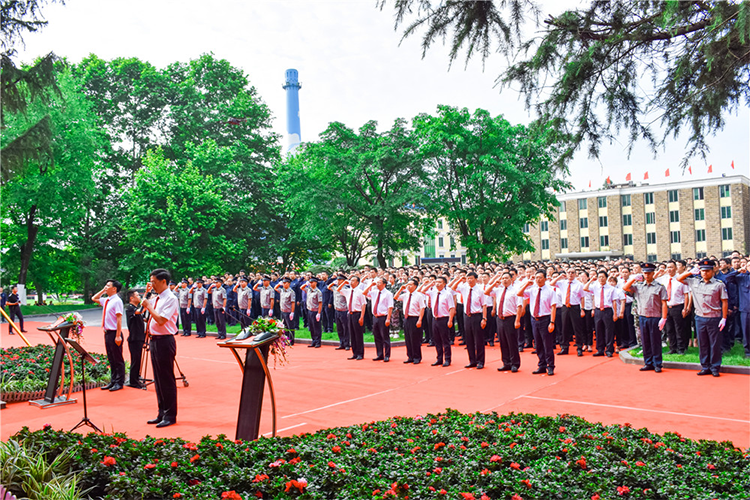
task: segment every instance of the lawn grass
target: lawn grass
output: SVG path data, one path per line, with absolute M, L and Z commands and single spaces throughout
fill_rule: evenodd
M 744 357 L 744 348 L 741 343 L 735 343 L 731 350 L 723 354 L 722 359 L 722 365 L 743 366 L 750 366 L 750 358 Z M 669 347 L 663 347 L 663 360 L 667 361 L 691 363 L 700 363 L 699 356 L 699 347 L 689 347 L 685 355 L 673 354 L 667 354 Z M 628 351 L 633 357 L 642 358 L 643 354 L 641 347 Z
M 301 325 L 300 324 L 300 329 L 295 331 L 295 339 L 311 339 L 310 330 Z M 337 341 L 339 340 L 338 335 L 336 332 L 336 326 L 334 323 L 334 332 L 330 333 L 322 332 L 322 340 L 330 340 Z M 239 325 L 227 326 L 227 334 L 237 334 L 241 330 Z M 364 334 L 364 343 L 371 343 L 375 341 L 372 333 L 366 331 Z M 404 332 L 400 330 L 398 339 L 391 338 L 392 341 L 404 341 Z M 207 325 L 206 330 L 209 332 L 217 332 L 217 329 L 215 325 Z
M 68 303 L 58 303 L 60 304 L 48 305 L 22 305 L 21 309 L 23 316 L 46 314 L 57 314 L 65 312 L 90 309 L 100 307 L 96 304 Z

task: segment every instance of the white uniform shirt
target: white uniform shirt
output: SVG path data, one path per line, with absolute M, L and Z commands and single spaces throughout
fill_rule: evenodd
M 341 294 L 345 297 L 347 304 L 347 310 L 353 313 L 360 313 L 366 306 L 366 299 L 360 287 L 352 288 L 347 286 L 341 290 Z
M 99 299 L 100 303 L 104 309 L 103 314 L 102 326 L 104 330 L 117 330 L 117 315 L 123 315 L 123 303 L 119 296 L 116 294 L 112 296 L 103 297 Z
M 168 288 L 154 299 L 155 307 L 155 311 L 159 316 L 166 317 L 167 321 L 163 325 L 159 325 L 152 317 L 149 320 L 149 325 L 151 336 L 164 335 L 175 335 L 177 331 L 176 323 L 179 312 L 179 301 Z
M 546 284 L 541 289 L 536 284 L 526 289 L 523 297 L 529 300 L 529 310 L 533 317 L 535 314 L 536 304 L 537 297 L 541 290 L 541 295 L 539 303 L 538 317 L 550 315 L 551 311 L 552 305 L 559 306 L 559 300 L 556 292 L 554 288 Z
M 474 287 L 470 287 L 468 283 L 463 283 L 457 287 L 457 292 L 461 294 L 465 314 L 482 314 L 485 301 L 484 289 L 482 284 L 477 283 Z M 471 303 L 469 303 L 469 298 L 471 299 Z M 471 297 L 469 297 L 469 296 L 471 290 Z
M 603 308 L 612 307 L 614 297 L 617 289 L 607 283 L 603 286 L 596 282 L 589 285 L 589 290 L 592 292 L 594 301 L 594 308 L 598 309 L 602 308 L 601 302 L 602 292 L 602 288 L 604 291 L 604 297 Z
M 424 296 L 421 292 L 416 291 L 412 293 L 406 291 L 401 293 L 399 299 L 403 304 L 403 308 L 405 317 L 419 317 L 420 311 L 425 305 Z M 408 304 L 408 310 L 406 309 Z
M 435 287 L 428 292 L 429 302 L 432 308 L 433 316 L 437 318 L 448 317 L 450 314 L 450 309 L 455 308 L 455 304 L 452 290 L 445 288 L 440 291 Z
M 493 291 L 497 308 L 497 313 L 498 317 L 502 317 L 515 316 L 517 313 L 517 308 L 519 304 L 522 305 L 522 299 L 517 296 L 517 288 L 511 284 L 507 289 L 501 285 Z M 504 300 L 502 304 L 500 303 L 501 299 Z M 503 294 L 505 291 L 505 296 L 503 299 Z
M 685 295 L 690 292 L 689 286 L 678 281 L 676 277 L 672 277 L 665 275 L 656 280 L 663 285 L 667 291 L 667 296 L 668 298 L 667 303 L 668 307 L 685 304 Z
M 393 294 L 384 287 L 382 291 L 375 288 L 370 291 L 369 295 L 372 305 L 372 312 L 374 316 L 386 316 L 388 313 L 388 309 L 393 307 Z
M 561 306 L 566 306 L 566 299 L 568 291 L 568 286 L 570 283 L 570 305 L 572 306 L 579 305 L 580 307 L 583 297 L 583 284 L 577 279 L 570 281 L 566 279 L 560 279 L 556 284 L 556 288 L 559 290 L 561 299 Z

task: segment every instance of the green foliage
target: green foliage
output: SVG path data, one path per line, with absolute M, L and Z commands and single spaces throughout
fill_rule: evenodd
M 474 261 L 484 261 L 492 259 L 506 260 L 510 255 L 533 250 L 532 243 L 522 231 L 524 224 L 537 222 L 542 216 L 553 217 L 556 202 L 555 193 L 569 186 L 559 179 L 554 166 L 566 144 L 552 140 L 549 129 L 512 125 L 501 116 L 493 118 L 487 111 L 479 109 L 472 114 L 466 109 L 439 106 L 437 116 L 422 114 L 414 119 L 415 133 L 419 140 L 419 149 L 430 182 L 426 184 L 435 214 L 448 218 L 460 237 L 462 245 L 467 247 L 468 257 Z
M 82 498 L 78 482 L 78 476 L 70 470 L 72 454 L 64 451 L 59 453 L 50 463 L 43 451 L 28 451 L 26 447 L 14 440 L 10 440 L 6 442 L 0 442 L 0 483 L 16 495 L 25 494 L 28 500 L 77 500 Z
M 668 354 L 670 348 L 666 346 L 662 348 L 663 361 L 687 363 L 696 363 L 696 370 L 700 369 L 700 356 L 698 347 L 688 347 L 685 354 Z M 750 366 L 750 358 L 746 357 L 744 353 L 744 346 L 740 343 L 736 343 L 730 350 L 722 353 L 722 365 L 729 366 Z M 627 352 L 636 358 L 643 358 L 643 352 L 640 347 Z
M 675 433 L 659 435 L 629 426 L 593 424 L 575 416 L 542 417 L 529 414 L 463 414 L 449 409 L 446 413 L 413 418 L 395 417 L 382 421 L 324 430 L 311 434 L 246 442 L 206 437 L 194 443 L 177 438 L 130 440 L 124 434 L 87 436 L 46 429 L 32 432 L 25 428 L 13 437 L 30 451 L 47 452 L 49 457 L 72 452 L 71 471 L 80 474 L 81 485 L 89 488 L 93 498 L 188 498 L 198 500 L 225 498 L 383 499 L 408 497 L 417 499 L 478 498 L 508 499 L 515 495 L 525 499 L 578 498 L 743 498 L 750 487 L 750 462 L 748 455 L 728 442 L 686 439 Z
M 520 28 L 525 19 L 538 15 L 538 9 L 531 1 L 501 0 L 493 2 L 465 2 L 421 0 L 396 0 L 396 27 L 402 25 L 415 13 L 418 18 L 405 27 L 404 38 L 423 30 L 422 46 L 425 52 L 435 42 L 450 38 L 450 62 L 465 48 L 468 59 L 478 52 L 484 62 L 490 55 L 493 48 L 515 62 L 497 78 L 501 85 L 520 89 L 525 96 L 527 107 L 537 111 L 540 121 L 553 123 L 560 133 L 573 136 L 576 148 L 587 140 L 590 156 L 597 156 L 603 140 L 613 140 L 621 130 L 628 134 L 630 149 L 639 138 L 645 140 L 655 152 L 669 136 L 678 136 L 684 128 L 689 129 L 683 167 L 692 155 L 707 153 L 706 137 L 723 128 L 725 116 L 750 102 L 750 1 L 715 0 L 706 2 L 593 0 L 586 6 L 546 18 L 540 36 L 529 39 L 522 38 Z M 652 127 L 653 122 L 660 122 L 663 135 L 655 134 Z M 566 158 L 574 153 L 571 147 Z

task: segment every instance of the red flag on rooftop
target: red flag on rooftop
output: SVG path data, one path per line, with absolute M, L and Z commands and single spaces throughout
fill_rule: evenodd
M 611 180 L 609 176 L 608 176 L 606 180 L 606 184 L 611 184 Z
M 735 169 L 734 163 L 733 159 L 731 163 L 731 168 L 734 169 Z
M 649 178 L 648 171 L 646 171 L 644 175 L 644 180 L 648 180 Z
M 592 182 L 590 179 L 588 186 L 590 189 L 592 186 Z
M 628 173 L 625 178 L 626 181 L 630 181 L 632 180 L 631 175 L 631 173 Z
M 712 173 L 713 172 L 712 167 L 712 165 L 709 165 L 708 169 L 708 173 Z
M 670 176 L 670 172 L 669 167 L 667 170 L 666 168 L 665 177 L 669 177 Z
M 692 168 L 693 167 L 689 166 L 688 170 L 690 174 L 691 176 L 692 174 Z

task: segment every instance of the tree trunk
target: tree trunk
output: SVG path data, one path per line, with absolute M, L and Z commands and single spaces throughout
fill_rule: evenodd
M 38 233 L 39 227 L 34 224 L 34 220 L 37 207 L 36 205 L 32 205 L 26 219 L 27 236 L 27 240 L 21 247 L 21 263 L 18 281 L 19 284 L 26 284 L 28 271 L 33 251 L 35 240 Z
M 37 294 L 37 299 L 36 304 L 39 305 L 44 305 L 44 289 L 42 286 L 35 283 L 35 287 Z
M 377 257 L 378 263 L 380 268 L 384 269 L 387 268 L 387 264 L 386 259 L 383 253 L 383 249 L 382 242 L 380 241 L 378 242 L 377 253 Z

